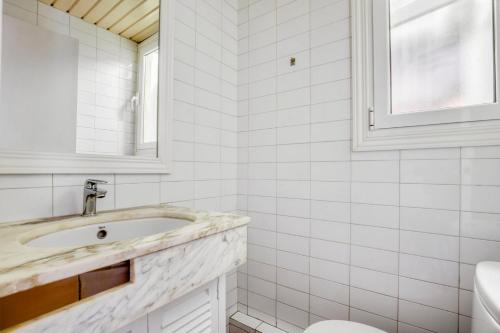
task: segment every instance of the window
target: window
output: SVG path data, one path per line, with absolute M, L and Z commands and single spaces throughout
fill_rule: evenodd
M 158 96 L 158 81 L 159 75 L 158 70 L 159 52 L 157 36 L 154 36 L 139 45 L 139 102 L 137 128 L 137 150 L 152 149 L 156 147 L 157 135 Z
M 496 20 L 498 8 L 495 0 L 353 0 L 353 92 L 355 147 L 361 150 L 493 144 L 500 143 L 500 127 L 486 140 L 487 133 L 480 130 L 497 126 L 500 118 L 500 107 L 498 103 L 498 72 L 499 56 L 497 50 L 498 29 Z
M 390 34 L 391 112 L 396 114 L 429 111 L 493 103 L 495 99 L 493 24 L 493 1 L 454 1 L 442 4 L 438 1 L 420 1 L 390 0 Z

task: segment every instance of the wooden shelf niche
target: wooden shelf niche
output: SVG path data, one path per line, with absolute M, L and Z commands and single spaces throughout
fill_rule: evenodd
M 33 288 L 0 298 L 0 330 L 16 325 L 76 302 L 127 283 L 131 281 L 131 265 L 130 261 L 126 261 L 109 266 L 51 283 Z

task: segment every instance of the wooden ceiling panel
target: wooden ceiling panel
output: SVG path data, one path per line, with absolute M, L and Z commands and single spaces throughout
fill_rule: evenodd
M 159 21 L 159 9 L 157 9 L 152 12 L 141 19 L 134 24 L 129 27 L 124 31 L 121 34 L 123 37 L 130 38 L 135 35 L 142 31 L 156 22 Z
M 131 11 L 138 6 L 144 1 L 142 0 L 123 0 L 116 6 L 105 16 L 97 22 L 97 25 L 105 29 L 109 29 L 112 25 L 116 23 L 125 16 Z
M 69 11 L 70 14 L 77 17 L 82 18 L 101 0 L 79 0 L 79 1 L 75 3 Z
M 67 12 L 71 15 L 82 19 L 89 23 L 93 24 L 139 43 L 159 31 L 159 20 L 160 12 L 159 10 L 160 0 L 39 0 L 40 2 L 54 7 L 60 10 Z
M 159 0 L 146 0 L 139 5 L 135 8 L 119 21 L 109 28 L 110 31 L 115 33 L 120 34 L 124 31 L 129 27 L 159 7 Z
M 107 0 L 105 1 L 100 1 L 82 18 L 86 21 L 90 23 L 94 24 L 100 20 L 104 17 L 111 11 L 112 11 L 114 7 L 118 5 L 121 0 Z
M 132 40 L 138 43 L 140 43 L 159 31 L 159 21 L 158 21 L 153 24 L 140 32 L 137 34 L 131 37 Z
M 63 11 L 67 12 L 78 0 L 56 0 L 52 5 L 56 8 Z

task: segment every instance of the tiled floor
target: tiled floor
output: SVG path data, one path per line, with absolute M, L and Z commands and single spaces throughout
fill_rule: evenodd
M 229 333 L 288 333 L 284 331 L 268 324 L 258 319 L 251 317 L 240 312 L 237 312 L 230 318 L 229 323 Z

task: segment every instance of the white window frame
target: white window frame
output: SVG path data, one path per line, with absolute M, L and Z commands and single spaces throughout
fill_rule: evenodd
M 142 151 L 147 150 L 156 153 L 157 142 L 149 142 L 147 143 L 143 142 L 144 132 L 144 98 L 143 94 L 144 90 L 144 79 L 143 81 L 144 73 L 144 56 L 156 50 L 159 50 L 158 38 L 158 34 L 156 34 L 139 44 L 138 49 L 138 80 L 137 84 L 138 92 L 138 102 L 136 122 L 136 151 Z
M 353 150 L 359 151 L 448 147 L 496 145 L 500 144 L 500 70 L 500 53 L 498 49 L 500 33 L 498 22 L 500 15 L 498 0 L 494 0 L 495 24 L 495 63 L 496 102 L 491 104 L 398 115 L 391 115 L 389 107 L 390 99 L 389 49 L 388 8 L 389 0 L 352 0 L 352 49 L 353 131 Z M 379 59 L 386 59 L 382 63 Z M 375 60 L 379 61 L 375 67 Z

